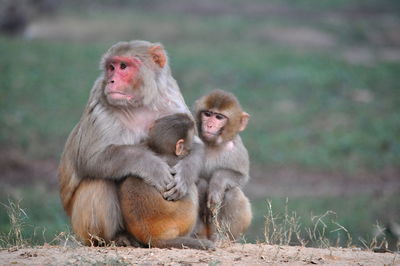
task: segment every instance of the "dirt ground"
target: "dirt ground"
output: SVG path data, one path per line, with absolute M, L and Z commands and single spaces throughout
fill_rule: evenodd
M 6 265 L 118 265 L 264 265 L 268 264 L 277 265 L 307 265 L 311 264 L 322 265 L 400 265 L 400 254 L 394 253 L 375 253 L 358 249 L 343 249 L 337 248 L 325 249 L 285 246 L 274 246 L 263 244 L 229 244 L 228 246 L 218 248 L 214 251 L 202 251 L 190 249 L 162 249 L 154 248 L 150 249 L 119 247 L 98 248 L 92 247 L 79 247 L 75 248 L 56 246 L 46 246 L 31 248 L 0 250 L 0 265 Z

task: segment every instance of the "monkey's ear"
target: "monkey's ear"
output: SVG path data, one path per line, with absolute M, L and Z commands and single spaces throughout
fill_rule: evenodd
M 155 45 L 149 48 L 149 52 L 153 60 L 156 64 L 162 68 L 165 66 L 167 59 L 167 57 L 162 46 L 158 45 Z
M 250 116 L 248 113 L 244 112 L 243 111 L 241 115 L 240 122 L 239 131 L 243 131 L 247 126 Z
M 180 156 L 184 154 L 184 146 L 185 140 L 183 139 L 179 139 L 176 144 L 176 148 L 175 153 L 177 156 Z

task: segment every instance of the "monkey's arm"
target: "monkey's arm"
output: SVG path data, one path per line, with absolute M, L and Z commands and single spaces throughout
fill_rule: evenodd
M 172 182 L 173 178 L 170 172 L 169 167 L 162 159 L 158 157 L 145 146 L 141 144 L 135 145 L 109 145 L 104 150 L 97 152 L 85 160 L 80 159 L 78 165 L 78 172 L 81 177 L 97 178 L 101 178 L 117 180 L 130 175 L 141 177 L 145 182 L 156 187 L 161 192 L 165 191 L 168 184 Z
M 203 165 L 204 151 L 204 145 L 200 141 L 196 142 L 196 139 L 192 146 L 192 148 L 189 154 L 181 160 L 178 163 L 174 168 L 176 172 L 173 183 L 172 181 L 167 188 L 168 190 L 162 196 L 167 200 L 178 200 L 187 194 L 188 188 L 191 184 L 195 183 L 198 180 L 199 174 Z
M 232 169 L 217 169 L 213 174 L 209 182 L 208 192 L 207 207 L 210 208 L 214 206 L 218 206 L 222 202 L 224 195 L 225 191 L 231 188 L 239 186 L 240 187 L 244 185 L 249 179 L 249 175 L 247 173 L 243 173 Z

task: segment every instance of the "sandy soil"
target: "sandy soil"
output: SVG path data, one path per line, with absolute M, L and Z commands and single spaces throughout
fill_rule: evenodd
M 46 246 L 31 248 L 0 250 L 0 265 L 7 265 L 100 265 L 264 265 L 268 264 L 277 265 L 303 265 L 312 264 L 335 265 L 400 265 L 400 254 L 392 253 L 375 253 L 358 249 L 342 249 L 338 248 L 324 249 L 307 248 L 301 247 L 275 246 L 263 244 L 230 244 L 225 247 L 220 247 L 213 251 L 201 251 L 189 249 L 152 249 L 117 247 L 98 248 L 92 247 L 79 247 L 75 248 L 56 246 Z

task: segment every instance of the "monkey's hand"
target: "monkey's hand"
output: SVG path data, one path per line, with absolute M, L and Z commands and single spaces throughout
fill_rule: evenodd
M 213 212 L 219 209 L 222 203 L 224 196 L 225 191 L 227 187 L 226 180 L 224 176 L 219 173 L 215 173 L 213 177 L 210 180 L 208 188 L 207 199 L 207 208 L 209 208 L 211 212 Z
M 175 174 L 174 181 L 169 184 L 166 192 L 162 195 L 165 199 L 174 201 L 180 199 L 187 194 L 188 189 L 190 185 L 195 183 L 198 179 L 199 173 L 203 165 L 204 148 L 202 142 L 196 142 L 196 138 L 192 146 L 190 153 L 182 159 L 176 164 L 172 170 Z
M 173 181 L 168 184 L 166 190 L 163 194 L 164 199 L 171 201 L 175 201 L 180 199 L 186 195 L 188 190 L 189 185 L 188 179 L 183 178 L 182 174 L 181 173 L 181 169 L 179 169 L 179 164 L 178 164 L 170 170 L 173 175 L 174 173 L 174 177 Z
M 210 187 L 208 193 L 207 204 L 207 208 L 208 208 L 213 212 L 219 209 L 222 203 L 224 196 L 224 190 L 218 189 L 214 187 Z
M 154 186 L 159 192 L 163 194 L 167 192 L 171 189 L 171 183 L 175 183 L 175 179 L 174 177 L 171 173 L 170 168 L 163 160 L 158 161 L 157 163 L 157 158 L 155 162 L 156 167 L 151 167 L 146 170 L 150 171 L 145 176 L 148 178 L 144 178 L 144 181 L 149 184 Z
M 221 205 L 224 198 L 225 192 L 228 189 L 239 186 L 243 183 L 248 180 L 248 176 L 238 171 L 233 170 L 229 169 L 219 169 L 214 172 L 209 182 L 207 202 L 207 206 L 211 211 L 216 208 L 217 208 Z

